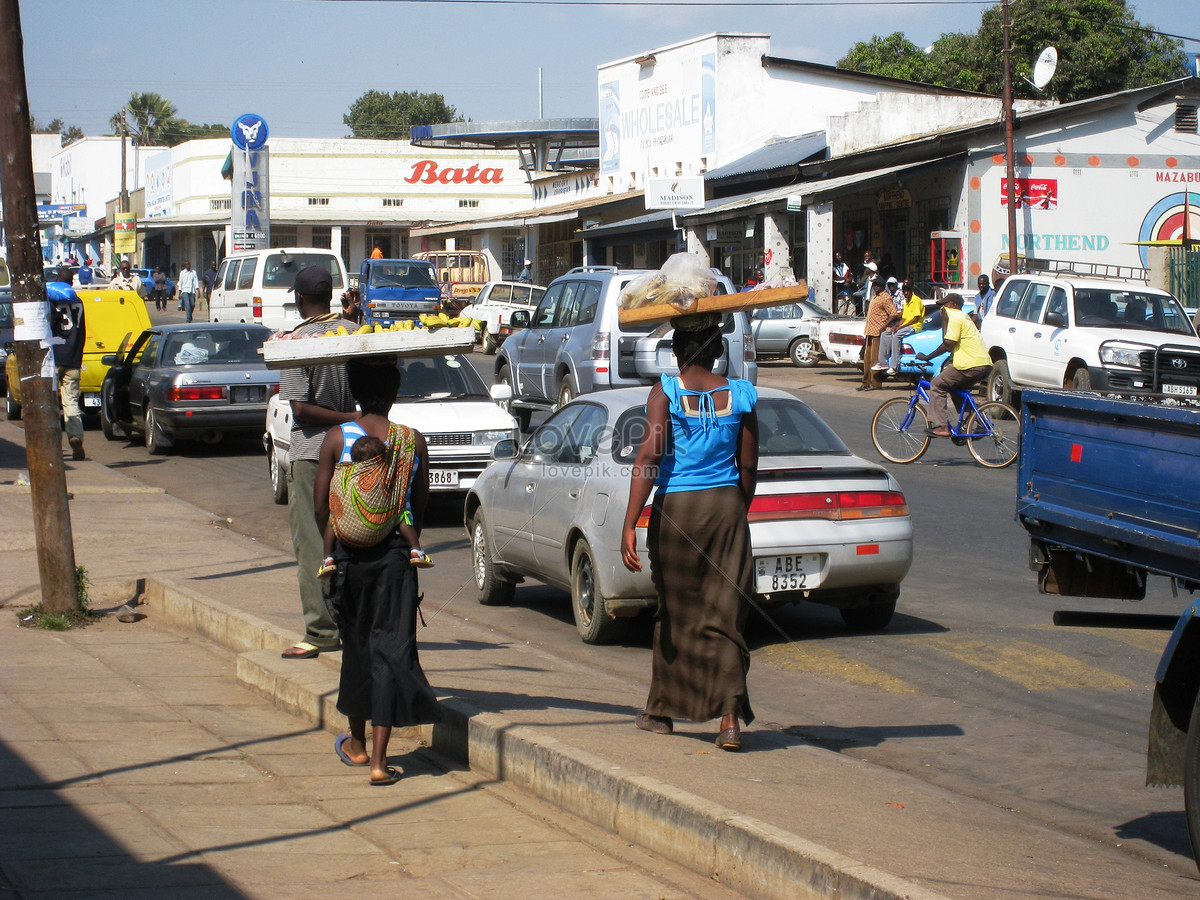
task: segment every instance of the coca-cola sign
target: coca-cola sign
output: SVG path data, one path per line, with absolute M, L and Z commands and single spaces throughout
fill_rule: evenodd
M 496 167 L 482 167 L 478 164 L 473 164 L 467 168 L 457 167 L 439 167 L 434 160 L 424 159 L 412 164 L 410 175 L 403 180 L 410 184 L 500 184 L 504 179 L 503 169 Z

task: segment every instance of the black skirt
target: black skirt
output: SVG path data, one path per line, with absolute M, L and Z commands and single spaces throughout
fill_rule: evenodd
M 373 726 L 405 727 L 440 721 L 442 712 L 420 665 L 415 634 L 419 598 L 417 572 L 410 564 L 408 543 L 395 532 L 377 546 L 368 548 L 347 548 L 339 544 L 337 552 L 338 572 L 331 587 L 331 600 L 339 626 L 343 650 L 337 709 L 347 717 L 371 720 Z

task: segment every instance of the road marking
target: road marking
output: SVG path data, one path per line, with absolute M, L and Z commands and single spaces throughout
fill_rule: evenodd
M 1172 632 L 1158 629 L 1091 628 L 1069 627 L 1070 631 L 1088 635 L 1090 637 L 1111 640 L 1153 653 L 1156 656 L 1161 656 Z M 1062 626 L 1047 625 L 1045 626 L 1035 626 L 1036 630 L 1063 631 Z
M 1032 690 L 1046 690 L 1078 688 L 1107 689 L 1112 690 L 1137 688 L 1138 684 L 1117 674 L 1082 662 L 1072 657 L 1027 641 L 1005 639 L 969 637 L 945 634 L 906 639 L 925 648 L 930 648 Z
M 801 642 L 792 642 L 763 648 L 757 655 L 762 660 L 781 669 L 806 672 L 811 674 L 870 687 L 892 693 L 916 693 L 915 687 L 898 678 L 871 666 L 849 658 L 840 653 L 811 643 Z

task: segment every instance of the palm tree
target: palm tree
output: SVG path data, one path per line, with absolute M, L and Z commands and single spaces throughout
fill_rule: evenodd
M 151 92 L 131 93 L 126 106 L 127 121 L 130 135 L 140 145 L 159 145 L 172 143 L 171 139 L 176 137 L 179 130 L 176 118 L 177 107 L 158 93 Z M 121 130 L 121 113 L 117 112 L 110 120 L 114 133 L 119 134 Z

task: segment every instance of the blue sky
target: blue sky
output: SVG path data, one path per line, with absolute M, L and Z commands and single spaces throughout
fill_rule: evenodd
M 833 64 L 856 42 L 900 30 L 922 47 L 944 32 L 976 30 L 986 3 L 949 1 L 930 5 L 888 2 L 764 8 L 734 3 L 708 9 L 642 4 L 633 7 L 512 5 L 494 0 L 451 2 L 379 0 L 114 0 L 21 0 L 26 72 L 31 112 L 42 125 L 58 117 L 90 134 L 109 134 L 108 119 L 134 91 L 156 91 L 175 103 L 181 116 L 195 123 L 229 123 L 246 111 L 264 115 L 274 137 L 347 137 L 341 116 L 365 90 L 438 92 L 463 115 L 477 122 L 538 117 L 538 67 L 542 70 L 542 113 L 547 117 L 596 117 L 596 66 L 663 45 L 715 31 L 768 32 L 773 56 Z M 1139 19 L 1169 33 L 1197 35 L 1200 29 L 1181 0 L 1141 0 L 1132 4 Z M 1188 53 L 1200 52 L 1200 44 L 1188 43 Z

